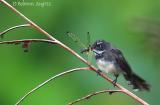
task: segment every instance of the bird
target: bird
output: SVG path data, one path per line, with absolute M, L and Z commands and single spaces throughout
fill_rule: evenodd
M 95 56 L 96 62 L 99 69 L 98 71 L 101 72 L 114 74 L 115 78 L 113 81 L 114 85 L 117 81 L 117 79 L 120 74 L 123 74 L 124 78 L 132 85 L 134 90 L 144 90 L 149 91 L 150 89 L 150 85 L 142 78 L 135 73 L 133 71 L 131 67 L 128 63 L 123 54 L 118 48 L 114 47 L 111 43 L 104 40 L 96 40 L 91 46 L 91 52 L 92 50 Z

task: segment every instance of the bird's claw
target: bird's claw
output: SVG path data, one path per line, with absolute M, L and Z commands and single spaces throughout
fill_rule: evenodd
M 102 72 L 102 71 L 98 69 L 97 72 L 98 77 Z
M 115 88 L 117 81 L 117 79 L 114 79 L 112 82 Z

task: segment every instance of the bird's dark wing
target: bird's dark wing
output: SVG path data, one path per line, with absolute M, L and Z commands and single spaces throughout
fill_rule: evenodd
M 117 63 L 121 69 L 124 73 L 123 74 L 126 80 L 130 81 L 133 86 L 134 89 L 145 90 L 149 91 L 150 89 L 150 85 L 146 83 L 146 81 L 134 73 L 132 72 L 131 68 L 125 59 L 122 53 L 119 49 L 113 48 L 112 47 L 111 51 L 115 58 Z
M 127 74 L 125 75 L 131 75 L 132 73 L 131 67 L 130 66 L 127 62 L 122 53 L 119 49 L 115 48 L 112 48 L 111 51 L 113 55 L 115 58 L 116 62 L 123 72 Z M 126 77 L 126 79 L 127 79 L 127 78 Z

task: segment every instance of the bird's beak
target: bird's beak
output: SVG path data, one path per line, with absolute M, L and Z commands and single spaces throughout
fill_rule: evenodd
M 99 54 L 95 49 L 92 50 L 95 54 L 99 55 Z
M 94 49 L 93 45 L 92 47 L 91 45 L 91 51 L 95 50 Z

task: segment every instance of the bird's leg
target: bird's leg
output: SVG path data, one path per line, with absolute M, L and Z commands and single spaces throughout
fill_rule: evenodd
M 117 79 L 119 75 L 118 74 L 114 74 L 115 78 L 112 82 L 115 88 L 117 81 Z
M 99 68 L 97 71 L 97 75 L 99 76 L 102 72 Z

